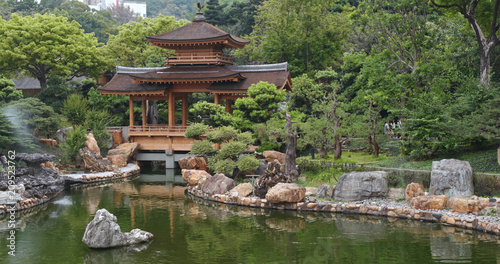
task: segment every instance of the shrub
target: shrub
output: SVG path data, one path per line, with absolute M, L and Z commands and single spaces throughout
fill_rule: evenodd
M 229 142 L 223 145 L 218 154 L 221 157 L 225 159 L 227 158 L 231 158 L 235 159 L 247 149 L 247 145 L 243 143 L 232 141 L 234 142 Z
M 69 121 L 76 125 L 82 125 L 85 121 L 87 113 L 87 99 L 81 95 L 76 93 L 71 95 L 64 101 L 63 106 L 62 113 L 67 117 Z
M 243 143 L 247 145 L 249 145 L 253 144 L 255 140 L 250 132 L 243 132 L 245 133 L 241 133 L 236 136 L 235 141 Z
M 203 141 L 199 141 L 194 143 L 191 149 L 190 154 L 196 155 L 199 156 L 210 156 L 217 152 L 217 150 L 213 149 L 212 144 L 212 142 L 205 140 Z
M 77 154 L 78 154 L 78 150 L 84 147 L 87 139 L 87 136 L 85 127 L 81 126 L 75 126 L 73 130 L 68 133 L 65 143 L 62 144 L 61 147 L 63 151 L 63 158 L 65 162 L 69 162 L 74 161 Z
M 216 173 L 222 173 L 228 176 L 232 176 L 233 171 L 235 170 L 237 166 L 236 162 L 226 159 L 221 160 L 217 159 L 211 159 L 208 164 L 209 169 Z
M 193 124 L 188 127 L 187 128 L 185 132 L 185 138 L 193 138 L 199 140 L 201 140 L 201 136 L 205 135 L 208 131 L 209 127 L 208 126 L 201 123 L 195 123 L 197 124 Z
M 106 128 L 109 124 L 114 122 L 113 117 L 107 110 L 101 110 L 93 109 L 88 112 L 85 123 L 85 128 L 90 129 L 94 135 L 99 147 L 102 151 L 106 151 L 108 149 L 111 142 L 111 135 L 107 132 Z
M 237 162 L 237 166 L 240 171 L 248 171 L 252 170 L 252 171 L 258 168 L 260 164 L 260 161 L 253 155 L 244 155 L 243 157 L 239 158 Z
M 255 150 L 258 152 L 262 152 L 270 150 L 278 150 L 280 149 L 280 145 L 277 143 L 266 141 L 262 142 L 261 142 L 260 146 Z
M 235 137 L 238 135 L 238 131 L 234 128 L 230 126 L 225 126 L 227 127 L 220 127 L 216 128 L 212 131 L 207 134 L 207 139 L 212 142 L 217 143 L 221 143 L 226 142 Z

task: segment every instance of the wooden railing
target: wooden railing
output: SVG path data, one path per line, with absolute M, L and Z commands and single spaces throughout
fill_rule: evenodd
M 231 56 L 220 53 L 211 53 L 206 55 L 196 54 L 189 54 L 169 55 L 166 59 L 166 65 L 176 65 L 185 64 L 183 65 L 190 64 L 188 65 L 197 64 L 233 64 L 233 59 Z
M 150 132 L 171 133 L 184 133 L 187 127 L 188 126 L 172 126 L 161 124 L 155 125 L 151 124 L 149 124 L 145 126 L 139 125 L 129 126 L 129 133 L 140 132 L 146 133 Z

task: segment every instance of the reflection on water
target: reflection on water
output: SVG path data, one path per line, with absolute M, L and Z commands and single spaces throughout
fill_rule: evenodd
M 219 204 L 185 196 L 185 188 L 167 180 L 172 179 L 180 181 L 180 176 L 170 173 L 142 175 L 134 181 L 114 183 L 68 191 L 52 202 L 26 214 L 16 216 L 16 257 L 7 256 L 7 250 L 0 250 L 1 263 L 54 263 L 274 263 L 413 263 L 446 262 L 497 263 L 500 246 L 496 236 L 423 222 L 364 216 L 288 211 L 276 211 Z M 150 243 L 117 248 L 97 250 L 88 248 L 81 241 L 85 228 L 99 208 L 106 208 L 116 216 L 123 232 L 127 232 L 134 228 L 139 228 L 153 233 L 155 237 Z M 0 236 L 7 237 L 9 229 L 5 218 L 0 223 Z M 0 248 L 7 248 L 6 239 L 0 239 Z

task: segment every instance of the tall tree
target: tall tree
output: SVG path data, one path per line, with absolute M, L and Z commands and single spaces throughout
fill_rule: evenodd
M 135 12 L 129 7 L 131 6 L 125 6 L 123 2 L 120 2 L 118 5 L 114 4 L 111 6 L 107 8 L 107 11 L 111 13 L 112 17 L 120 24 L 124 24 L 128 23 L 132 21 L 137 21 L 141 14 L 137 13 L 133 13 Z
M 180 20 L 176 21 L 174 17 L 169 17 L 161 15 L 155 18 L 144 18 L 137 22 L 132 22 L 118 26 L 119 33 L 114 36 L 110 36 L 108 43 L 105 47 L 106 54 L 112 61 L 114 65 L 141 67 L 145 67 L 148 62 L 148 58 L 155 57 L 160 57 L 164 58 L 168 51 L 149 44 L 149 41 L 145 38 L 148 36 L 159 34 L 178 28 L 189 23 L 187 20 Z
M 334 1 L 330 0 L 324 1 L 270 0 L 265 2 L 258 8 L 253 34 L 247 49 L 237 51 L 238 56 L 248 56 L 250 60 L 266 61 L 272 63 L 288 61 L 293 75 L 311 71 L 324 69 L 329 66 L 333 67 L 342 54 L 343 43 L 347 34 L 347 13 L 332 13 L 330 9 Z
M 431 0 L 432 4 L 440 8 L 452 9 L 459 12 L 467 20 L 473 31 L 476 37 L 480 55 L 480 83 L 484 85 L 486 90 L 488 90 L 490 74 L 490 63 L 491 53 L 494 48 L 500 44 L 499 34 L 500 26 L 500 21 L 498 17 L 500 14 L 500 0 L 491 0 L 487 1 L 473 0 L 468 1 L 464 0 Z
M 74 21 L 78 22 L 86 33 L 94 33 L 99 42 L 103 43 L 107 43 L 109 35 L 116 35 L 118 32 L 118 24 L 109 11 L 103 10 L 98 11 L 90 9 L 90 7 L 83 3 L 75 0 L 65 2 L 57 8 L 59 9 L 53 11 L 57 15 L 67 16 L 69 21 Z
M 101 50 L 97 48 L 97 39 L 90 34 L 83 33 L 77 22 L 68 22 L 67 18 L 55 16 L 51 14 L 43 15 L 38 14 L 33 17 L 23 17 L 13 14 L 10 21 L 0 20 L 0 54 L 0 71 L 8 76 L 15 76 L 20 73 L 38 79 L 42 89 L 46 89 L 48 76 L 68 76 L 72 77 L 81 76 L 98 77 L 108 66 L 104 58 L 101 54 Z

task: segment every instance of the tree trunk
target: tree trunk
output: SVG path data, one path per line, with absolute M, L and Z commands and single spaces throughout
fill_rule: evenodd
M 292 122 L 287 107 L 286 112 L 286 130 L 288 142 L 287 143 L 285 161 L 285 172 L 284 170 L 285 177 L 287 177 L 289 182 L 294 182 L 298 179 L 299 173 L 296 164 L 296 156 L 297 134 L 297 130 L 292 128 Z
M 338 135 L 335 135 L 335 142 L 334 155 L 334 159 L 340 159 L 342 155 L 342 146 L 340 138 Z
M 47 88 L 47 79 L 44 77 L 38 77 L 40 78 L 36 78 L 38 79 L 40 83 L 41 91 L 42 91 Z
M 373 132 L 371 138 L 373 146 L 374 156 L 377 157 L 379 156 L 379 147 L 377 142 L 376 141 L 375 136 L 375 132 Z
M 147 101 L 150 103 L 148 108 L 147 115 L 147 123 L 150 124 L 158 124 L 158 108 L 157 101 L 155 100 L 150 100 L 152 101 Z
M 484 85 L 485 85 L 485 90 L 488 90 L 489 83 L 490 65 L 490 50 L 485 50 L 484 47 L 483 48 L 480 52 L 480 83 Z

